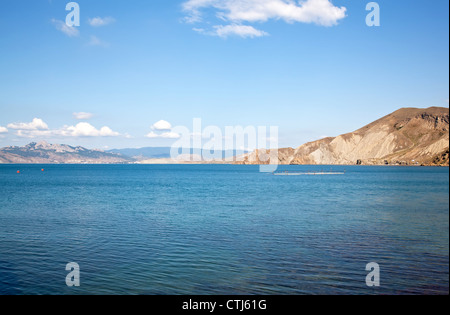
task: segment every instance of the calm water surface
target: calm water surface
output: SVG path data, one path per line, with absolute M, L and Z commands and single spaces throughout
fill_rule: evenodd
M 201 166 L 79 165 L 0 165 L 0 294 L 449 294 L 449 168 L 346 167 L 347 174 L 334 176 L 275 176 L 259 173 L 256 166 L 228 166 L 206 165 Z M 381 288 L 367 288 L 365 266 L 375 261 L 381 266 Z M 67 288 L 65 265 L 75 261 L 81 268 L 81 287 Z M 321 170 L 325 167 L 291 166 L 279 169 L 293 171 Z

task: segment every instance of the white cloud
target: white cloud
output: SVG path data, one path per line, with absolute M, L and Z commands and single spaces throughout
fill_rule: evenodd
M 0 134 L 4 133 L 8 133 L 8 129 L 4 127 L 0 126 Z
M 168 122 L 164 120 L 160 120 L 151 126 L 152 131 L 153 130 L 162 131 L 170 131 L 172 129 L 172 125 Z
M 92 18 L 88 19 L 88 22 L 90 26 L 96 27 L 105 26 L 111 24 L 115 22 L 115 19 L 111 17 L 107 17 L 103 18 L 99 17 L 94 17 L 96 18 Z
M 155 139 L 159 138 L 166 139 L 179 139 L 180 137 L 181 136 L 177 133 L 173 132 L 167 132 L 160 134 L 158 134 L 154 132 L 151 132 L 145 136 L 148 138 Z
M 13 123 L 8 125 L 8 128 L 12 129 L 17 130 L 16 135 L 20 137 L 30 138 L 39 137 L 50 137 L 54 136 L 69 137 L 113 137 L 120 136 L 120 133 L 114 131 L 110 128 L 106 126 L 98 130 L 90 124 L 85 122 L 81 122 L 74 126 L 65 126 L 59 129 L 50 130 L 47 124 L 40 119 L 35 118 L 31 123 Z
M 346 16 L 346 7 L 335 7 L 330 0 L 306 0 L 302 1 L 286 0 L 188 0 L 183 5 L 184 9 L 188 14 L 201 15 L 200 9 L 214 8 L 216 11 L 216 15 L 225 20 L 240 22 L 265 22 L 271 19 L 277 20 L 281 19 L 290 23 L 294 22 L 311 23 L 328 26 L 337 24 L 337 22 Z
M 164 133 L 160 136 L 161 138 L 170 139 L 179 139 L 180 137 L 181 136 L 177 133 L 173 132 L 168 132 Z
M 92 35 L 88 44 L 90 46 L 95 46 L 108 47 L 109 45 L 110 44 L 101 40 L 97 37 L 93 35 Z
M 85 122 L 81 122 L 75 126 L 71 126 L 65 127 L 60 131 L 62 135 L 66 136 L 79 137 L 113 137 L 121 135 L 117 132 L 112 131 L 109 127 L 103 127 L 99 130 L 90 124 Z
M 258 37 L 267 35 L 267 33 L 255 29 L 250 26 L 241 25 L 244 23 L 266 22 L 270 20 L 282 20 L 288 23 L 312 23 L 324 26 L 333 26 L 346 17 L 346 8 L 334 6 L 331 0 L 233 0 L 188 0 L 183 3 L 183 8 L 187 15 L 185 21 L 189 23 L 197 23 L 201 22 L 206 12 L 214 12 L 217 19 L 231 23 L 227 26 L 218 25 L 214 27 L 215 31 L 207 31 L 198 28 L 194 30 L 208 35 L 214 32 L 219 36 L 225 37 L 231 34 L 240 35 L 244 37 Z
M 32 122 L 28 123 L 12 123 L 7 125 L 8 128 L 15 130 L 48 130 L 48 126 L 42 119 L 34 118 Z
M 145 136 L 148 138 L 155 139 L 159 138 L 164 139 L 179 139 L 180 135 L 177 133 L 171 131 L 172 129 L 172 125 L 168 122 L 164 120 L 160 120 L 151 126 L 152 131 L 148 134 Z M 162 133 L 157 133 L 154 131 L 158 131 Z
M 263 31 L 258 30 L 251 26 L 239 25 L 233 24 L 235 25 L 229 25 L 223 26 L 221 25 L 213 27 L 215 28 L 214 34 L 218 35 L 217 36 L 225 38 L 231 35 L 236 35 L 245 38 L 249 38 L 260 37 L 269 35 L 269 34 Z
M 73 117 L 78 120 L 87 120 L 91 119 L 94 115 L 92 113 L 84 112 L 75 112 L 74 114 L 73 112 Z
M 56 132 L 49 130 L 18 130 L 16 134 L 18 137 L 27 138 L 44 137 L 48 137 L 56 134 L 54 133 Z
M 159 135 L 154 132 L 151 132 L 145 136 L 148 138 L 155 139 L 155 138 L 159 138 Z
M 64 22 L 59 20 L 53 19 L 51 20 L 56 29 L 58 30 L 70 37 L 74 37 L 79 36 L 79 31 L 76 27 L 70 26 L 69 26 Z

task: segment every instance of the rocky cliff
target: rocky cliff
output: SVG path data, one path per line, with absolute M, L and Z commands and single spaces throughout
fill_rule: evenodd
M 302 145 L 296 149 L 288 148 L 279 150 L 279 164 L 323 164 L 332 165 L 336 164 L 387 165 L 449 165 L 448 153 L 449 149 L 449 108 L 432 107 L 427 109 L 403 108 L 372 123 L 356 131 L 333 138 L 327 138 Z M 263 164 L 258 157 L 259 152 L 254 152 L 245 156 L 243 164 Z

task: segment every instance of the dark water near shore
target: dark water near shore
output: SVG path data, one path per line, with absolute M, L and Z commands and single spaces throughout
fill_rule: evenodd
M 126 165 L 96 166 L 86 165 L 34 166 L 0 165 L 0 294 L 449 294 L 449 168 L 346 167 L 347 175 L 325 176 L 275 176 L 259 173 L 256 166 L 194 165 L 162 166 Z M 381 268 L 381 288 L 367 288 L 365 265 L 371 262 L 377 262 Z M 70 262 L 79 263 L 81 270 L 81 287 L 67 288 L 65 265 Z M 279 170 L 299 171 L 320 170 L 324 167 L 291 166 Z

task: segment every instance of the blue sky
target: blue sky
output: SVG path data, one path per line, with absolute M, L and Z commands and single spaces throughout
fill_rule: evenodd
M 171 145 L 174 140 L 147 136 L 156 122 L 163 120 L 174 126 L 192 126 L 192 118 L 202 118 L 204 126 L 279 126 L 280 146 L 299 146 L 305 142 L 356 130 L 366 124 L 402 107 L 448 106 L 449 90 L 449 2 L 445 0 L 421 1 L 377 1 L 381 10 L 381 27 L 368 27 L 365 22 L 367 0 L 309 0 L 329 3 L 323 10 L 312 7 L 308 12 L 293 0 L 285 11 L 286 0 L 259 0 L 273 5 L 260 10 L 254 0 L 172 0 L 132 1 L 78 0 L 81 11 L 81 26 L 68 30 L 61 27 L 68 13 L 64 8 L 69 1 L 57 0 L 2 0 L 0 7 L 0 146 L 19 145 L 40 140 L 99 148 L 115 148 Z M 77 119 L 73 113 L 87 113 Z

